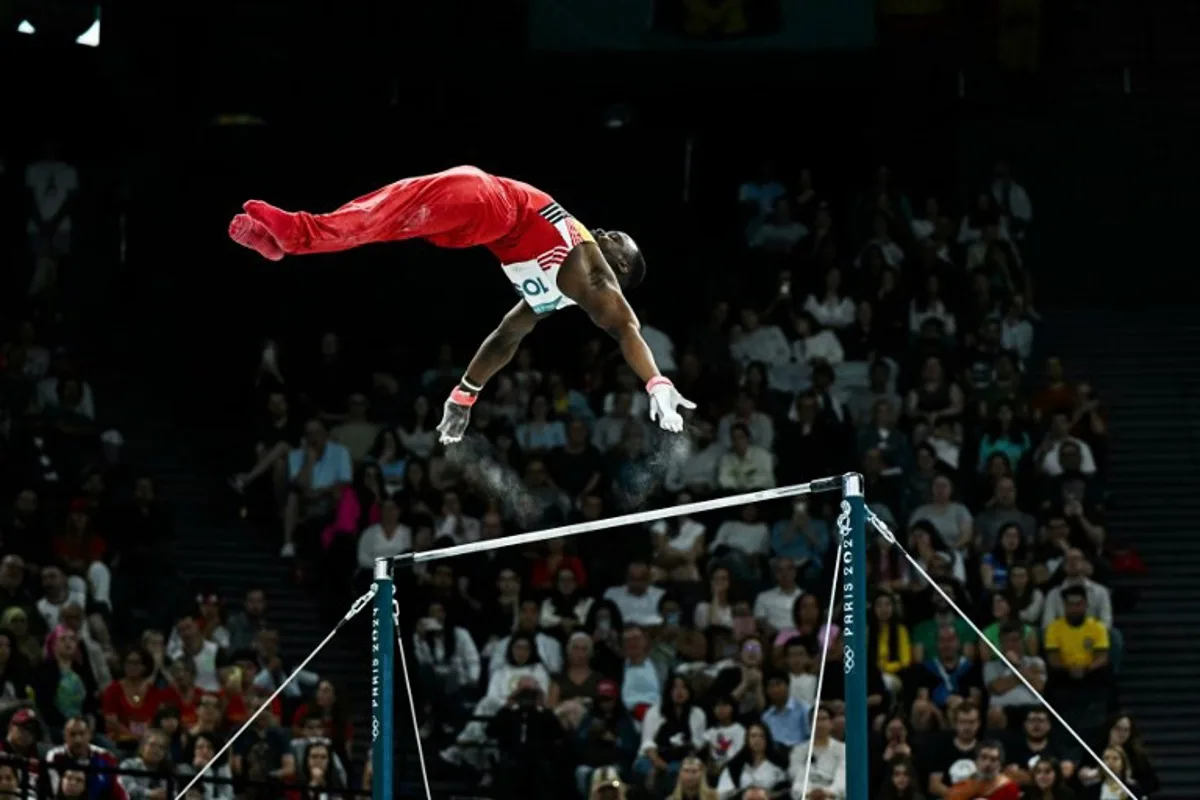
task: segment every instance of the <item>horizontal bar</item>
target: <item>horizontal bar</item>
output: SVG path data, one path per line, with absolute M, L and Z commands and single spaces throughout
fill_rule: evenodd
M 809 482 L 646 511 L 554 528 L 528 532 L 496 539 L 485 540 L 420 552 L 409 552 L 394 557 L 394 562 L 422 563 L 508 547 L 535 543 L 551 539 L 699 513 L 737 506 L 842 489 L 843 476 L 819 479 Z

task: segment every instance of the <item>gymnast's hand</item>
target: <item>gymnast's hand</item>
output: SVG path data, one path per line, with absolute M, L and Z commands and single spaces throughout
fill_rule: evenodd
M 465 391 L 457 386 L 444 403 L 442 420 L 437 427 L 440 437 L 440 442 L 444 445 L 455 443 L 461 440 L 468 426 L 470 417 L 470 409 L 478 396 Z
M 683 418 L 677 408 L 692 409 L 696 407 L 694 403 L 682 397 L 670 380 L 661 375 L 650 380 L 646 386 L 650 401 L 649 415 L 652 421 L 656 421 L 663 430 L 677 433 L 683 430 Z

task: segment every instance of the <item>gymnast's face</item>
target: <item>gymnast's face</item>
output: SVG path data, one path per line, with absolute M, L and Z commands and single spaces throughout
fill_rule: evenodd
M 619 274 L 628 273 L 639 250 L 637 244 L 628 234 L 618 231 L 608 231 L 597 229 L 592 231 L 597 243 L 610 266 Z

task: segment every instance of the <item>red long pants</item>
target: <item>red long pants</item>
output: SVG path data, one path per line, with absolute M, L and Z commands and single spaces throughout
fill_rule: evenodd
M 493 176 L 474 167 L 464 166 L 433 174 L 400 180 L 354 200 L 329 213 L 288 212 L 254 199 L 243 206 L 249 218 L 262 225 L 286 255 L 336 252 L 371 243 L 423 238 L 440 247 L 460 248 L 482 245 L 497 245 L 496 249 L 508 250 L 521 239 L 525 227 L 543 220 L 536 211 L 554 202 L 547 194 L 519 181 Z M 250 233 L 231 225 L 231 236 L 241 243 L 263 252 Z

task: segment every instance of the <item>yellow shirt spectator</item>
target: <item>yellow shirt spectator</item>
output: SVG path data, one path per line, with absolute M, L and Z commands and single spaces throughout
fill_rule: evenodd
M 1045 647 L 1048 653 L 1057 652 L 1064 668 L 1070 669 L 1077 668 L 1085 669 L 1091 666 L 1095 655 L 1107 652 L 1110 646 L 1109 632 L 1106 626 L 1094 617 L 1086 617 L 1080 625 L 1072 626 L 1065 617 L 1060 617 L 1052 622 L 1045 630 Z
M 878 653 L 877 666 L 883 673 L 896 674 L 912 664 L 912 653 L 909 633 L 906 626 L 898 624 L 896 632 L 896 652 L 891 652 L 889 629 L 884 625 L 878 635 Z

